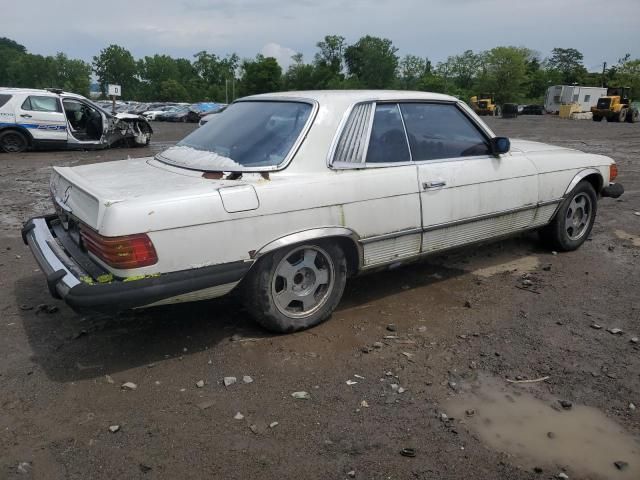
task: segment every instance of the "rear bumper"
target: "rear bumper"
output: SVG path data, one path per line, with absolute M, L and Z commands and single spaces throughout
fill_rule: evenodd
M 63 248 L 53 235 L 49 223 L 56 218 L 55 215 L 30 219 L 22 228 L 22 238 L 29 247 L 45 276 L 48 288 L 52 296 L 62 299 L 75 310 L 109 313 L 145 306 L 178 296 L 218 286 L 234 284 L 240 281 L 250 269 L 252 262 L 241 261 L 163 274 L 132 281 L 114 280 L 108 283 L 92 283 L 91 278 Z
M 621 184 L 617 183 L 611 183 L 602 189 L 601 194 L 604 197 L 619 198 L 624 192 L 624 188 Z

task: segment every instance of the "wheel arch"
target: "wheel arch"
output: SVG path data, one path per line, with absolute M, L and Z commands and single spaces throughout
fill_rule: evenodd
M 24 135 L 27 139 L 29 147 L 32 147 L 34 143 L 34 138 L 29 130 L 16 124 L 17 125 L 11 125 L 0 127 L 0 134 L 6 131 L 16 131 Z
M 594 168 L 589 168 L 579 172 L 579 173 L 575 175 L 569 184 L 565 192 L 565 196 L 569 194 L 581 181 L 585 180 L 592 184 L 597 194 L 599 194 L 604 186 L 604 179 L 602 173 L 598 170 Z
M 283 248 L 293 246 L 307 242 L 321 240 L 333 240 L 339 243 L 347 259 L 349 274 L 354 274 L 359 271 L 363 263 L 363 252 L 362 247 L 359 241 L 359 236 L 353 231 L 344 227 L 323 227 L 298 232 L 286 235 L 270 242 L 257 250 L 253 256 L 257 263 L 259 259 L 267 254 Z

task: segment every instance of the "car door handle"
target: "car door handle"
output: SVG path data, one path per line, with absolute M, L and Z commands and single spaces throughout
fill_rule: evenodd
M 424 190 L 428 189 L 442 187 L 446 186 L 446 182 L 444 181 L 430 181 L 428 182 L 424 182 L 422 185 Z
M 28 114 L 21 114 L 20 117 L 27 118 L 32 118 L 32 115 Z

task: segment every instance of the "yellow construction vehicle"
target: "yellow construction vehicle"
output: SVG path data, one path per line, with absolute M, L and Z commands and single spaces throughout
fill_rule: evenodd
M 479 94 L 479 95 L 471 97 L 469 102 L 471 107 L 475 113 L 481 116 L 499 116 L 501 111 L 499 106 L 495 103 L 494 94 Z
M 601 97 L 598 101 L 596 106 L 591 108 L 593 121 L 600 122 L 604 117 L 609 122 L 622 122 L 626 121 L 633 124 L 639 120 L 639 114 L 638 109 L 632 106 L 630 102 L 630 87 L 609 87 L 607 90 L 607 96 Z

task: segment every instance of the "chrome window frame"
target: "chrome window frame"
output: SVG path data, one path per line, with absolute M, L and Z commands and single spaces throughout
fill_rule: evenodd
M 472 110 L 463 102 L 456 100 L 394 99 L 388 100 L 372 100 L 360 101 L 350 105 L 343 115 L 333 139 L 327 158 L 327 167 L 336 170 L 347 170 L 377 168 L 387 168 L 396 166 L 419 165 L 437 162 L 444 162 L 479 159 L 483 159 L 494 155 L 490 153 L 480 155 L 422 160 L 414 160 L 406 126 L 400 104 L 422 103 L 427 104 L 440 104 L 451 105 L 457 108 L 460 112 L 485 139 L 488 145 L 495 134 L 489 128 L 474 118 Z M 398 162 L 367 163 L 366 161 L 377 104 L 394 104 L 398 107 L 410 156 L 410 161 Z M 372 112 L 367 133 L 366 146 L 363 157 L 365 161 L 356 163 L 348 162 L 333 162 L 335 151 L 352 111 L 356 106 L 365 103 L 372 104 Z
M 216 172 L 221 171 L 235 173 L 267 172 L 284 170 L 288 167 L 299 150 L 302 144 L 307 137 L 310 130 L 315 121 L 319 108 L 319 102 L 316 100 L 291 96 L 284 97 L 249 98 L 235 100 L 231 105 L 238 103 L 267 102 L 274 103 L 303 103 L 311 105 L 312 109 L 306 122 L 302 128 L 296 140 L 285 157 L 278 165 L 254 167 L 247 167 L 231 169 L 226 168 L 222 169 L 211 169 L 193 168 L 180 164 L 176 164 L 162 155 L 164 151 L 159 153 L 154 156 L 155 159 L 165 164 L 175 167 L 193 171 L 208 172 Z

